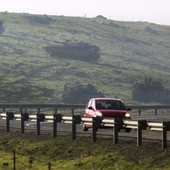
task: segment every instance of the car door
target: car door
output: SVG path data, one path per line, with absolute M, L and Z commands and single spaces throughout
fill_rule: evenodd
M 85 110 L 85 116 L 90 117 L 94 117 L 95 112 L 94 109 L 94 101 L 92 98 L 88 103 Z

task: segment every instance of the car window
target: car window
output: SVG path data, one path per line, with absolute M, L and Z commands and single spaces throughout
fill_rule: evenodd
M 126 110 L 126 108 L 123 102 L 118 100 L 97 100 L 96 103 L 96 109 L 106 109 L 121 110 Z
M 89 107 L 92 106 L 92 101 L 94 100 L 91 99 L 88 104 L 87 106 Z
M 104 102 L 101 100 L 96 100 L 96 109 L 105 109 Z
M 122 110 L 126 110 L 126 108 L 123 102 L 121 101 L 119 101 L 118 104 L 119 104 L 119 108 Z

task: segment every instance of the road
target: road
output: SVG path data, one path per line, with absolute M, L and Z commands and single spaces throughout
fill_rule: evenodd
M 149 121 L 147 120 L 158 121 L 170 121 L 170 115 L 156 115 L 148 116 L 144 115 L 146 116 L 132 116 L 132 119 L 135 120 L 139 120 L 143 119 Z M 161 140 L 162 138 L 162 133 L 160 132 L 153 132 L 144 130 L 143 133 L 143 138 L 151 140 L 152 139 L 157 140 Z M 64 123 L 58 123 L 57 126 L 57 131 L 61 133 L 69 132 L 71 135 L 72 129 L 72 124 Z M 119 134 L 120 139 L 121 137 L 132 140 L 134 137 L 136 140 L 137 136 L 137 131 L 135 130 L 133 130 L 129 133 L 125 133 L 123 129 L 122 129 Z M 53 132 L 53 123 L 51 122 L 41 122 L 41 133 L 44 131 L 51 133 Z M 113 129 L 99 129 L 96 135 L 108 137 L 113 137 Z M 25 133 L 28 131 L 32 130 L 36 132 L 37 125 L 36 122 L 28 121 L 26 121 L 25 124 Z M 10 129 L 11 131 L 14 129 L 20 131 L 21 129 L 21 121 L 15 120 L 11 120 L 10 123 Z M 80 125 L 77 125 L 76 129 L 77 133 L 86 135 L 84 134 L 92 135 L 92 131 L 90 128 L 88 132 L 83 132 L 81 123 Z M 4 120 L 0 119 L 0 125 L 1 129 L 6 129 L 6 120 Z M 170 135 L 167 135 L 168 139 L 168 142 L 170 139 Z M 168 134 L 170 134 L 169 131 Z

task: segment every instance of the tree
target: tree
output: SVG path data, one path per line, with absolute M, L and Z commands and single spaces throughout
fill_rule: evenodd
M 104 95 L 100 92 L 98 92 L 95 88 L 95 87 L 90 84 L 86 85 L 81 85 L 80 83 L 76 83 L 74 84 L 67 84 L 64 86 L 64 90 L 62 100 L 63 103 L 70 103 L 83 104 L 87 103 L 88 100 L 93 97 L 104 97 Z

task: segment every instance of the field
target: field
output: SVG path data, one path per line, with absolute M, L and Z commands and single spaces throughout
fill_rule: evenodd
M 97 143 L 92 143 L 91 137 L 83 137 L 79 136 L 75 141 L 72 141 L 70 135 L 64 136 L 60 135 L 56 138 L 52 138 L 51 134 L 43 134 L 38 136 L 33 132 L 28 132 L 22 135 L 18 132 L 12 131 L 14 132 L 7 133 L 1 130 L 0 137 L 0 152 L 1 156 L 0 161 L 0 168 L 6 170 L 13 170 L 13 161 L 14 155 L 13 151 L 15 150 L 15 158 L 16 163 L 15 166 L 17 170 L 24 170 L 28 169 L 37 170 L 44 170 L 48 169 L 50 164 L 51 169 L 60 170 L 60 169 L 67 170 L 95 170 L 136 170 L 138 169 L 145 170 L 149 169 L 154 170 L 163 169 L 167 170 L 170 169 L 170 159 L 169 148 L 162 150 L 161 147 L 160 141 L 156 140 L 156 141 L 143 142 L 143 146 L 137 147 L 135 140 L 120 140 L 119 144 L 114 145 L 112 142 L 112 139 L 102 138 L 98 138 Z
M 170 58 L 169 54 L 170 50 L 170 26 L 157 25 L 152 23 L 142 22 L 121 22 L 102 18 L 101 16 L 93 18 L 67 17 L 63 16 L 32 15 L 24 13 L 20 14 L 4 12 L 0 14 L 0 19 L 3 23 L 4 32 L 0 34 L 0 45 L 1 49 L 0 54 L 0 73 L 1 83 L 0 102 L 39 103 L 57 103 L 62 101 L 62 97 L 65 85 L 72 83 L 88 84 L 92 85 L 106 96 L 112 97 L 117 96 L 121 98 L 130 104 L 139 104 L 132 99 L 132 88 L 135 81 L 150 77 L 163 83 L 164 87 L 170 88 Z M 60 57 L 57 55 L 52 57 L 45 49 L 49 46 L 57 45 L 61 46 L 68 42 L 82 42 L 98 49 L 99 49 L 99 59 L 90 62 L 79 59 L 70 58 L 67 56 Z

